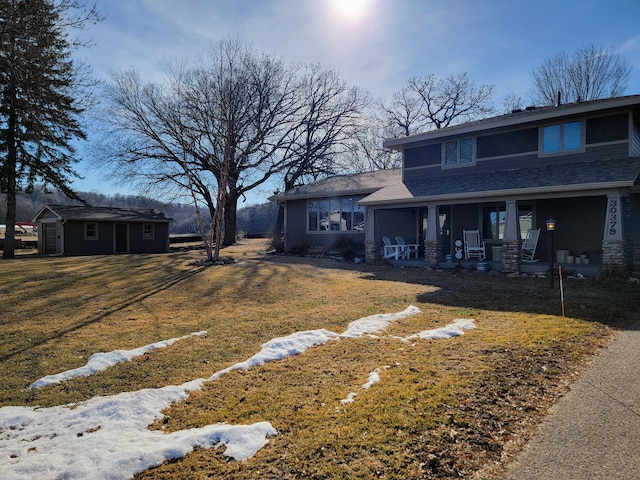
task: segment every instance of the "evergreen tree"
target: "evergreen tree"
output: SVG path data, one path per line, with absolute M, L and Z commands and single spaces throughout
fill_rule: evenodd
M 74 64 L 70 53 L 81 44 L 68 36 L 71 30 L 98 20 L 95 8 L 89 8 L 75 0 L 0 0 L 0 162 L 0 191 L 6 194 L 6 231 L 3 258 L 14 257 L 14 243 L 17 193 L 24 189 L 28 191 L 38 182 L 54 187 L 73 199 L 78 197 L 69 185 L 71 179 L 78 176 L 72 167 L 76 160 L 72 141 L 86 138 L 78 119 L 83 110 L 82 99 L 77 98 L 85 77 L 81 68 Z

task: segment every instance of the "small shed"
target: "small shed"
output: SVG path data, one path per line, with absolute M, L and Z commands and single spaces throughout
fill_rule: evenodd
M 169 251 L 169 223 L 174 220 L 156 209 L 101 207 L 95 207 L 79 205 L 45 205 L 32 220 L 37 224 L 39 252 L 46 255 L 85 255 L 127 253 L 164 253 Z

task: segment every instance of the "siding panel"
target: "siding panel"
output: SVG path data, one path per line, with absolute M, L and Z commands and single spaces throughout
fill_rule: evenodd
M 628 119 L 629 117 L 627 113 L 622 114 L 586 119 L 586 144 L 602 143 L 628 139 Z
M 432 165 L 439 165 L 441 162 L 441 144 L 437 142 L 437 144 L 405 149 L 404 154 L 404 166 L 407 168 Z
M 536 151 L 538 150 L 538 128 L 531 128 L 529 129 L 521 130 L 483 136 L 478 137 L 476 141 L 476 159 L 499 156 L 513 155 Z

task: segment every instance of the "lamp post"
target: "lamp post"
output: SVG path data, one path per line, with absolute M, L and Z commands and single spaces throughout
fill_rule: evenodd
M 553 288 L 554 263 L 553 254 L 553 239 L 556 223 L 554 219 L 550 217 L 546 222 L 546 228 L 549 235 L 549 268 L 550 288 Z

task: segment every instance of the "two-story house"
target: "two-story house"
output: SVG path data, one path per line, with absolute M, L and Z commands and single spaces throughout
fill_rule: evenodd
M 593 265 L 617 265 L 640 270 L 640 95 L 546 107 L 531 107 L 508 114 L 401 138 L 386 140 L 384 146 L 402 152 L 404 165 L 401 170 L 335 177 L 273 197 L 286 207 L 285 244 L 328 245 L 342 234 L 365 243 L 367 262 L 374 262 L 381 254 L 383 237 L 404 236 L 408 242 L 418 244 L 426 265 L 433 266 L 455 251 L 464 230 L 479 229 L 490 261 L 493 254 L 503 272 L 519 271 L 521 242 L 529 229 L 541 229 L 540 244 L 546 245 L 545 221 L 551 217 L 556 221 L 555 249 L 570 252 L 570 256 L 587 256 Z M 537 250 L 537 260 L 549 261 L 549 251 L 543 247 Z M 333 216 L 341 222 L 330 222 Z

